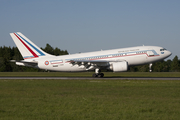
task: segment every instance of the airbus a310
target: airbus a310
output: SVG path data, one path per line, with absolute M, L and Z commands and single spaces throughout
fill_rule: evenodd
M 15 32 L 17 33 L 10 33 L 11 36 L 19 50 L 24 60 L 17 61 L 15 60 L 10 60 L 18 65 L 31 67 L 48 70 L 53 71 L 57 71 L 76 72 L 93 70 L 96 72 L 91 76 L 96 77 L 104 77 L 104 74 L 100 71 L 104 69 L 109 70 L 110 70 L 114 72 L 120 72 L 127 71 L 130 66 L 149 64 L 150 68 L 150 72 L 151 70 L 152 63 L 162 60 L 168 57 L 172 54 L 171 52 L 162 47 L 154 46 L 141 46 L 124 48 L 99 51 L 83 53 L 57 56 L 51 55 L 47 53 L 42 50 L 20 32 Z

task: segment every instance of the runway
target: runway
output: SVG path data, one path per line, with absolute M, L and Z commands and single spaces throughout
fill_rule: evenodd
M 56 79 L 63 80 L 90 80 L 95 79 L 99 80 L 97 79 L 110 80 L 180 80 L 180 78 L 170 78 L 154 77 L 107 77 L 101 78 L 85 77 L 0 77 L 0 80 L 6 79 L 7 81 L 7 79 L 10 80 L 25 79 L 38 79 L 36 80 L 41 79 L 41 80 L 45 79 L 49 79 L 52 80 L 50 79 L 54 79 L 58 80 Z

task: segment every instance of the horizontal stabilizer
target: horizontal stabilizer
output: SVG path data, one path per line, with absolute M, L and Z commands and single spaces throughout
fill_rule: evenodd
M 24 66 L 34 67 L 38 65 L 38 62 L 36 61 L 29 62 L 29 61 L 22 60 L 18 61 L 14 60 L 10 60 L 10 62 L 15 62 L 17 65 Z

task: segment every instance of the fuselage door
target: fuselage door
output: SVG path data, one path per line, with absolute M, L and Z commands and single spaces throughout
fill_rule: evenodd
M 148 56 L 154 56 L 154 54 L 152 50 L 148 50 L 147 52 Z
M 62 59 L 58 60 L 52 60 L 51 59 L 50 64 L 54 67 L 62 66 L 64 64 Z

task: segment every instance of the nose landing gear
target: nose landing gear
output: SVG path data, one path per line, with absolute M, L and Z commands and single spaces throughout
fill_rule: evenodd
M 150 63 L 149 66 L 149 72 L 152 72 L 151 66 L 152 68 L 152 63 Z

